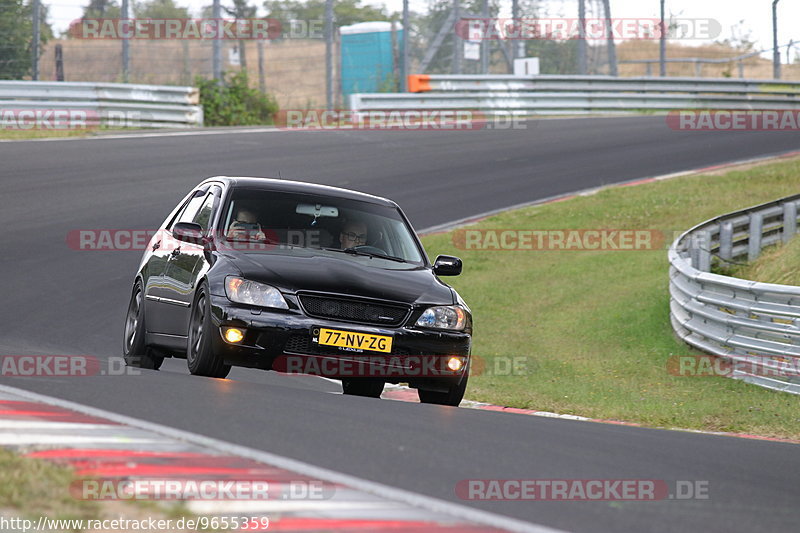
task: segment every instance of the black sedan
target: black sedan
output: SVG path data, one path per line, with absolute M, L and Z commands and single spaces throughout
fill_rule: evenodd
M 406 383 L 417 390 L 421 402 L 458 405 L 464 394 L 469 373 L 472 319 L 468 305 L 440 277 L 460 274 L 462 266 L 459 258 L 440 255 L 432 265 L 403 211 L 391 200 L 339 188 L 276 179 L 216 177 L 203 181 L 178 204 L 149 243 L 135 278 L 124 331 L 124 356 L 129 365 L 158 369 L 166 357 L 185 357 L 192 375 L 226 378 L 232 365 L 341 379 L 344 393 L 379 398 L 385 383 Z

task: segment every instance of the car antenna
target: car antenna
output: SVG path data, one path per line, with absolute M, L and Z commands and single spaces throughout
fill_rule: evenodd
M 282 179 L 281 173 L 279 169 L 278 172 L 278 179 Z

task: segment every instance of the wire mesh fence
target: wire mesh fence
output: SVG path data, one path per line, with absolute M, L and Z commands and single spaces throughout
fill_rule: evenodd
M 326 48 L 324 19 L 276 21 L 282 30 L 266 39 L 219 39 L 221 69 L 227 72 L 247 71 L 250 85 L 274 96 L 281 108 L 343 107 L 352 85 L 347 83 L 348 69 L 356 63 L 364 71 L 370 70 L 366 92 L 388 92 L 401 90 L 403 73 L 449 74 L 514 73 L 514 58 L 538 57 L 540 74 L 587 74 L 631 76 L 658 75 L 659 39 L 616 37 L 610 27 L 589 35 L 585 26 L 607 19 L 607 0 L 584 0 L 584 19 L 578 19 L 577 3 L 561 4 L 558 11 L 548 11 L 548 3 L 534 0 L 409 0 L 408 28 L 402 28 L 402 13 L 382 13 L 393 20 L 388 53 L 380 55 L 367 48 L 342 46 L 342 26 L 350 22 L 338 16 L 333 21 L 332 46 Z M 214 39 L 193 38 L 121 39 L 117 36 L 87 39 L 66 31 L 58 37 L 49 36 L 46 26 L 43 35 L 49 38 L 42 44 L 37 65 L 38 80 L 57 80 L 191 85 L 196 77 L 213 78 Z M 670 36 L 666 41 L 666 76 L 772 78 L 772 61 L 758 53 L 742 58 L 744 50 L 725 44 L 685 45 L 681 37 Z M 490 37 L 458 32 L 466 24 L 483 21 L 485 28 L 509 25 L 514 29 L 533 21 L 549 21 L 551 28 L 583 20 L 582 35 L 566 35 L 552 32 L 517 38 L 504 33 Z M 31 61 L 31 29 L 25 54 L 10 54 L 12 47 L 18 51 L 19 44 L 0 37 L 0 66 Z M 44 1 L 42 20 L 62 29 L 70 22 L 53 15 L 63 5 Z M 800 63 L 783 65 L 782 78 L 800 81 Z M 15 13 L 27 30 L 32 27 L 32 14 L 29 8 Z M 330 48 L 331 80 L 326 77 L 326 49 Z M 127 44 L 128 67 L 123 63 L 123 42 Z M 638 30 L 655 19 L 638 19 Z M 407 45 L 408 64 L 403 66 L 403 44 Z M 222 0 L 229 14 L 231 0 Z M 26 69 L 24 79 L 32 76 L 32 69 Z M 785 56 L 791 53 L 791 44 L 785 48 Z M 334 102 L 327 102 L 329 91 Z

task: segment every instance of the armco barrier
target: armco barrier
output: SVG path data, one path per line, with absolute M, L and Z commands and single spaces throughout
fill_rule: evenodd
M 670 315 L 673 328 L 679 337 L 694 347 L 733 362 L 733 377 L 768 388 L 800 394 L 800 378 L 797 373 L 800 363 L 800 287 L 757 282 L 711 273 L 711 265 L 754 260 L 765 246 L 788 241 L 797 231 L 799 194 L 765 204 L 720 216 L 697 225 L 679 237 L 671 246 L 668 253 L 670 268 Z
M 0 81 L 0 110 L 78 110 L 88 112 L 93 119 L 103 125 L 137 127 L 190 127 L 203 125 L 203 111 L 199 103 L 199 90 L 193 87 L 74 82 Z
M 800 82 L 788 82 L 769 80 L 752 80 L 642 77 L 624 78 L 605 76 L 570 76 L 454 75 L 411 75 L 409 79 L 409 93 L 363 93 L 350 95 L 350 108 L 355 111 L 394 109 L 463 109 L 478 110 L 487 113 L 508 113 L 520 115 L 653 111 L 659 112 L 677 109 L 800 110 Z

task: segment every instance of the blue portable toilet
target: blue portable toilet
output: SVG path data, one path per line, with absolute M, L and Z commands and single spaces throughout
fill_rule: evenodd
M 394 69 L 394 56 L 392 48 L 392 23 L 384 21 L 358 23 L 340 28 L 341 42 L 340 48 L 341 52 L 341 90 L 345 102 L 349 101 L 349 95 L 355 93 L 372 93 L 387 89 L 393 79 Z M 402 39 L 403 32 L 401 24 L 396 24 L 397 58 L 402 57 Z

